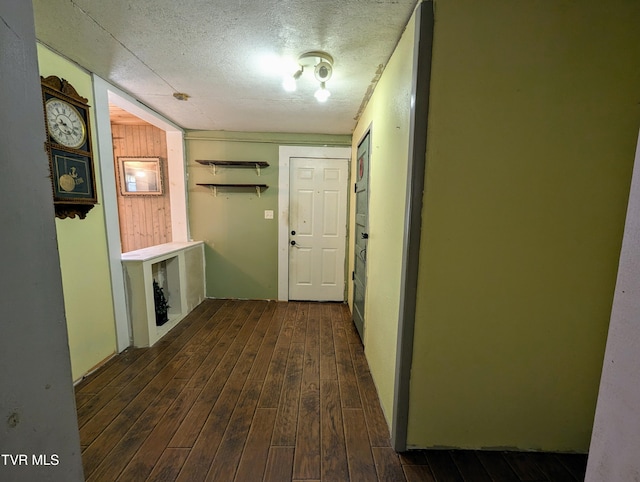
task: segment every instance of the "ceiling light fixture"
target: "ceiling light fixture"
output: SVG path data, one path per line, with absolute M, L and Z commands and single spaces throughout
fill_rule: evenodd
M 302 75 L 306 68 L 312 68 L 314 73 L 314 77 L 320 84 L 319 88 L 314 95 L 319 102 L 325 102 L 331 94 L 326 87 L 326 82 L 331 78 L 333 71 L 333 57 L 327 53 L 322 51 L 309 51 L 300 55 L 298 59 L 298 70 L 292 75 L 287 75 L 283 80 L 283 87 L 286 91 L 291 92 L 295 91 L 297 87 L 297 81 Z

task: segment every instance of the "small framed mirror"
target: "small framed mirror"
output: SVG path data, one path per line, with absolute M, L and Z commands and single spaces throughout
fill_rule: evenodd
M 163 195 L 161 165 L 159 157 L 119 157 L 120 188 L 122 196 L 151 195 Z

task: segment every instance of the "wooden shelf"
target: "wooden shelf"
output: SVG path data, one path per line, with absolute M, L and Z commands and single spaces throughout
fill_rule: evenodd
M 265 161 L 240 161 L 218 160 L 196 160 L 196 162 L 205 165 L 233 166 L 236 167 L 245 167 L 252 168 L 256 166 L 264 167 L 268 167 L 269 163 Z
M 217 189 L 220 188 L 250 188 L 255 189 L 259 198 L 262 191 L 266 190 L 269 186 L 267 184 L 249 183 L 195 183 L 199 186 L 209 187 L 211 190 L 213 195 L 217 197 Z
M 268 185 L 264 184 L 250 183 L 197 183 L 197 185 L 201 186 L 224 187 L 237 187 L 241 188 L 246 187 L 258 187 L 263 189 L 267 189 Z
M 252 168 L 256 169 L 257 175 L 260 176 L 260 169 L 269 166 L 269 163 L 265 161 L 242 161 L 220 160 L 196 160 L 197 163 L 210 166 L 213 174 L 216 175 L 216 166 L 232 167 L 247 168 Z

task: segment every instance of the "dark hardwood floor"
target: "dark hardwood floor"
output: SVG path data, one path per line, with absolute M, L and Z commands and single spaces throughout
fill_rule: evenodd
M 463 451 L 413 451 L 398 455 L 390 447 L 388 431 L 359 339 L 345 305 L 324 303 L 207 300 L 152 348 L 126 350 L 75 387 L 85 476 L 88 481 L 258 481 L 467 481 L 578 481 L 583 479 L 587 456 Z

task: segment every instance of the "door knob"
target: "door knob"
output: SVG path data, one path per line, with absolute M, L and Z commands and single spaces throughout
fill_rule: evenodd
M 296 233 L 295 229 L 294 231 L 293 229 L 291 232 L 291 235 L 295 235 Z
M 295 240 L 293 240 L 289 243 L 293 246 L 297 245 L 296 244 Z
M 369 234 L 367 233 L 363 233 L 365 232 L 361 233 L 361 238 L 363 239 L 367 239 L 369 238 Z

